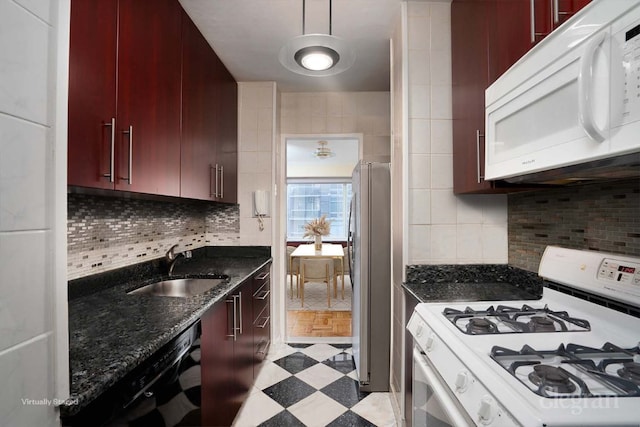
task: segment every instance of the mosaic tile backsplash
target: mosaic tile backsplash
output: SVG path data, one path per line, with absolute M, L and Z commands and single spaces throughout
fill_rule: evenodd
M 536 272 L 543 252 L 547 245 L 554 245 L 576 249 L 591 250 L 636 256 L 640 256 L 640 180 L 634 179 L 604 183 L 579 185 L 508 195 L 508 217 L 509 263 L 514 266 Z
M 67 236 L 68 252 L 68 279 L 70 280 L 162 257 L 172 245 L 179 244 L 179 250 L 195 249 L 210 245 L 237 245 L 239 241 L 239 206 L 192 201 L 172 202 L 124 199 L 80 194 L 68 194 Z

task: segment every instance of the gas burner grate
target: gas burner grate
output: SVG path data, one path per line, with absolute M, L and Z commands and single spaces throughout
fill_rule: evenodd
M 484 310 L 475 310 L 468 307 L 463 310 L 445 308 L 443 314 L 460 330 L 466 334 L 475 335 L 512 333 L 532 333 L 590 331 L 590 323 L 586 320 L 572 317 L 565 311 L 554 311 L 549 309 L 547 305 L 542 308 L 535 308 L 525 304 L 519 308 L 500 305 L 496 308 L 490 306 Z
M 589 397 L 640 397 L 640 348 L 623 349 L 610 343 L 606 343 L 601 349 L 593 348 L 576 344 L 560 345 L 556 350 L 539 351 L 525 344 L 520 351 L 494 346 L 491 351 L 491 358 L 536 394 L 548 398 Z

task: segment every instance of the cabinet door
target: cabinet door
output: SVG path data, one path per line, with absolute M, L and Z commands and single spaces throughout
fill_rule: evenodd
M 119 152 L 116 163 L 118 174 L 116 189 L 120 190 L 174 196 L 180 196 L 180 119 L 181 97 L 181 10 L 177 0 L 159 0 L 155 1 L 119 0 L 118 87 L 118 131 L 116 137 Z
M 485 109 L 484 92 L 489 82 L 489 67 L 488 56 L 489 36 L 488 19 L 489 3 L 482 1 L 458 1 L 452 3 L 451 12 L 452 55 L 453 137 L 453 152 L 454 192 L 458 194 L 463 193 L 483 192 L 492 189 L 492 184 L 481 179 L 484 160 L 484 113 Z
M 234 374 L 234 343 L 233 338 L 228 336 L 233 334 L 232 327 L 233 306 L 232 299 L 228 302 L 223 300 L 217 303 L 206 312 L 201 319 L 202 334 L 201 339 L 201 402 L 202 424 L 206 426 L 216 425 L 231 425 L 236 414 L 229 398 L 231 390 L 236 388 Z
M 222 62 L 216 56 L 217 62 L 216 71 L 218 83 L 217 114 L 218 137 L 216 141 L 217 161 L 219 168 L 218 174 L 220 192 L 217 200 L 222 202 L 231 203 L 237 203 L 237 159 L 238 155 L 237 142 L 237 114 L 238 107 L 237 100 L 238 94 L 236 81 L 226 68 Z
M 215 54 L 207 42 L 187 15 L 183 11 L 183 49 L 182 54 L 183 68 L 182 91 L 182 129 L 181 152 L 180 191 L 181 197 L 209 200 L 214 198 L 213 192 L 216 155 L 216 134 L 219 129 L 216 106 L 218 102 L 216 90 L 216 75 L 215 68 L 217 64 Z
M 556 27 L 560 25 L 570 18 L 576 13 L 592 1 L 590 0 L 557 0 L 557 9 L 555 17 L 555 23 Z
M 530 29 L 531 23 L 530 17 L 531 11 L 530 4 L 524 1 L 504 0 L 495 0 L 489 3 L 489 29 L 490 33 L 489 42 L 489 84 L 491 84 L 516 62 L 533 46 Z
M 112 129 L 116 116 L 117 0 L 98 0 L 90 1 L 74 0 L 71 4 L 69 75 L 68 134 L 68 184 L 94 188 L 113 189 L 114 185 L 109 176 L 114 166 L 111 159 L 112 142 Z
M 531 0 L 533 11 L 533 18 L 532 22 L 535 36 L 535 43 L 540 41 L 585 6 L 592 0 Z

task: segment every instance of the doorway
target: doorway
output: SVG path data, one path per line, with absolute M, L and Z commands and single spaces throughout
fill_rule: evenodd
M 288 135 L 283 138 L 286 156 L 283 187 L 285 214 L 284 226 L 286 254 L 284 258 L 287 264 L 285 279 L 286 283 L 285 308 L 286 342 L 325 342 L 351 342 L 351 286 L 346 259 L 324 260 L 325 275 L 309 277 L 301 287 L 302 272 L 311 272 L 317 259 L 294 257 L 293 265 L 289 263 L 291 253 L 300 246 L 313 243 L 313 238 L 305 235 L 305 224 L 324 216 L 330 224 L 330 233 L 322 237 L 322 245 L 339 245 L 344 248 L 347 240 L 349 210 L 351 199 L 351 174 L 361 155 L 362 135 Z

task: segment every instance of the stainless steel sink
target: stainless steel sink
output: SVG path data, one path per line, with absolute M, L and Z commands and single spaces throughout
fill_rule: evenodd
M 223 278 L 205 278 L 207 279 L 193 278 L 171 279 L 144 286 L 129 292 L 130 295 L 137 294 L 145 294 L 158 296 L 179 297 L 185 298 L 195 295 L 201 294 L 226 281 L 227 277 Z

